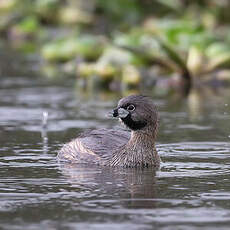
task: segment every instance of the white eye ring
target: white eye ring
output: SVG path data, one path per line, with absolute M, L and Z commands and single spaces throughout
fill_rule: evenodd
M 131 106 L 130 104 L 127 108 L 128 111 L 134 111 L 135 110 L 135 106 L 131 104 Z

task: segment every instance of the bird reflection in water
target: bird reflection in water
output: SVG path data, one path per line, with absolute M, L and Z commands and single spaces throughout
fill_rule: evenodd
M 80 164 L 70 164 L 66 163 L 60 165 L 60 169 L 65 177 L 66 177 L 72 186 L 77 189 L 90 191 L 91 195 L 97 197 L 95 203 L 100 203 L 103 199 L 103 202 L 109 201 L 113 200 L 115 203 L 127 208 L 154 208 L 156 204 L 156 169 L 152 167 L 150 168 L 124 168 L 120 167 L 116 168 L 106 167 L 94 165 Z

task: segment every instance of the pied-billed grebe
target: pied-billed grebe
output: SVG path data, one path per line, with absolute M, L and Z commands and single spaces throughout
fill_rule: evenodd
M 138 166 L 142 167 L 153 166 L 158 167 L 160 163 L 160 158 L 156 151 L 155 144 L 158 122 L 158 117 L 156 108 L 154 105 L 152 100 L 148 97 L 140 95 L 131 95 L 120 100 L 117 107 L 113 111 L 112 116 L 120 119 L 131 131 L 131 136 L 129 131 L 106 129 L 101 129 L 87 132 L 79 136 L 79 137 L 64 145 L 58 154 L 58 159 L 74 163 L 93 163 L 101 165 L 134 167 Z

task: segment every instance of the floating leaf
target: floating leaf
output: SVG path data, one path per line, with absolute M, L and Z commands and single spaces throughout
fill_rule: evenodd
M 37 17 L 33 16 L 29 16 L 25 18 L 16 26 L 18 30 L 19 30 L 24 33 L 32 33 L 38 31 L 38 30 L 40 27 L 39 22 Z
M 76 53 L 75 51 L 76 45 L 75 41 L 72 39 L 68 39 L 70 40 L 61 40 L 49 43 L 43 46 L 41 53 L 44 58 L 49 61 L 65 61 L 75 57 Z
M 80 56 L 86 59 L 96 60 L 101 54 L 104 48 L 104 42 L 102 39 L 95 37 L 86 35 L 78 37 L 74 38 L 62 39 L 51 42 L 43 46 L 42 50 L 41 52 L 44 58 L 50 61 L 64 61 L 69 60 L 77 56 Z
M 135 66 L 131 65 L 127 65 L 123 67 L 122 72 L 122 82 L 126 84 L 126 85 L 133 86 L 137 86 L 139 85 L 141 81 L 141 77 L 140 72 Z
M 59 19 L 61 23 L 67 24 L 71 24 L 82 23 L 87 24 L 91 23 L 93 19 L 92 15 L 87 12 L 83 11 L 84 10 L 68 7 L 61 9 L 59 13 Z
M 206 55 L 210 58 L 217 57 L 215 56 L 221 55 L 225 53 L 229 53 L 230 51 L 230 45 L 227 44 L 223 42 L 216 42 L 212 44 L 206 49 Z
M 204 65 L 204 55 L 198 47 L 194 46 L 192 46 L 189 50 L 188 54 L 187 63 L 187 67 L 191 73 L 195 76 L 200 75 L 198 74 L 202 72 Z
M 0 10 L 1 14 L 3 11 L 4 13 L 14 9 L 15 5 L 16 7 L 17 1 L 18 0 L 1 0 L 0 3 Z
M 208 72 L 209 70 L 209 72 L 214 70 L 218 68 L 230 68 L 230 53 L 224 53 L 226 54 L 219 55 L 214 58 L 211 59 L 208 65 L 207 70 Z
M 178 66 L 178 70 L 182 73 L 184 73 L 189 74 L 184 76 L 189 79 L 190 77 L 189 72 L 187 68 L 186 62 L 186 58 L 185 60 L 181 58 L 179 54 L 178 54 L 176 50 L 175 50 L 167 44 L 161 40 L 159 38 L 159 42 L 165 53 L 169 58 L 170 59 Z

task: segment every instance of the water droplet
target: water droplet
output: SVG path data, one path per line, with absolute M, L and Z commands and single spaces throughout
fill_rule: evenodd
M 45 127 L 47 126 L 48 116 L 48 112 L 47 111 L 43 111 L 42 118 L 42 126 Z

